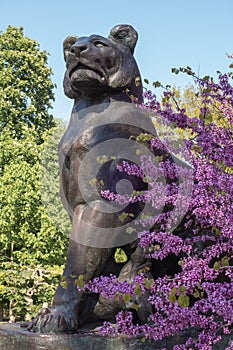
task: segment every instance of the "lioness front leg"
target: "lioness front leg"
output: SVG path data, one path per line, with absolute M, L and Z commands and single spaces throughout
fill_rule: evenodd
M 85 296 L 83 292 L 78 291 L 77 286 L 75 282 L 79 275 L 83 275 L 84 283 L 101 273 L 107 262 L 112 252 L 112 248 L 98 248 L 85 245 L 77 242 L 79 234 L 79 227 L 80 217 L 86 208 L 85 204 L 76 207 L 73 217 L 72 234 L 69 244 L 65 269 L 63 275 L 67 284 L 67 288 L 63 288 L 60 284 L 58 287 L 54 297 L 53 304 L 51 308 L 42 309 L 34 320 L 28 330 L 43 333 L 51 332 L 56 333 L 69 333 L 77 331 L 81 323 L 85 322 L 85 317 L 90 317 L 83 312 L 83 305 L 85 300 Z M 93 298 L 93 305 L 90 305 L 88 312 L 91 312 L 95 305 L 95 298 Z M 82 312 L 82 320 L 79 317 Z

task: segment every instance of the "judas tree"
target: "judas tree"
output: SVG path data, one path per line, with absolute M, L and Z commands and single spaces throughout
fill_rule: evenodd
M 148 217 L 141 218 L 145 228 L 138 233 L 139 245 L 147 252 L 147 256 L 155 267 L 154 280 L 148 274 L 148 270 L 143 270 L 131 281 L 121 281 L 115 276 L 101 276 L 84 285 L 81 275 L 77 282 L 78 288 L 91 292 L 99 292 L 103 298 L 121 299 L 127 307 L 116 316 L 116 326 L 105 321 L 99 332 L 104 335 L 116 335 L 120 333 L 130 336 L 139 336 L 156 340 L 161 340 L 168 336 L 172 336 L 185 331 L 187 336 L 184 344 L 174 345 L 173 350 L 199 349 L 211 350 L 216 343 L 221 342 L 221 338 L 230 333 L 233 322 L 233 217 L 232 213 L 233 201 L 233 142 L 233 88 L 231 83 L 232 73 L 224 74 L 218 72 L 218 82 L 208 76 L 200 78 L 189 68 L 172 69 L 177 74 L 184 72 L 192 77 L 197 87 L 197 103 L 199 100 L 199 111 L 195 108 L 195 115 L 191 114 L 179 105 L 171 88 L 166 85 L 161 103 L 152 91 L 145 89 L 144 93 L 145 103 L 139 107 L 148 111 L 155 116 L 154 123 L 159 128 L 157 137 L 150 135 L 142 135 L 142 139 L 150 140 L 151 149 L 159 149 L 173 152 L 184 161 L 189 162 L 191 177 L 187 187 L 185 183 L 187 168 L 180 169 L 170 162 L 157 159 L 157 163 L 147 156 L 141 154 L 141 166 L 137 168 L 126 162 L 119 166 L 119 171 L 136 174 L 148 183 L 148 190 L 141 193 L 134 193 L 130 196 L 116 194 L 108 191 L 102 191 L 102 196 L 109 201 L 129 202 L 139 200 L 157 210 L 161 203 L 167 209 Z M 147 323 L 141 324 L 134 320 L 134 314 L 138 307 L 138 302 L 143 295 L 147 296 L 149 291 L 148 303 L 152 305 L 153 311 Z M 171 178 L 183 180 L 167 182 L 159 192 L 158 187 L 160 174 L 157 170 L 158 167 Z M 160 265 L 165 266 L 171 257 L 177 266 L 164 272 L 158 271 Z M 173 223 L 180 214 L 180 209 L 185 202 L 186 209 L 177 225 Z M 177 139 L 177 134 L 184 137 L 185 133 L 179 131 L 186 131 L 187 138 L 182 140 L 182 145 Z M 129 300 L 134 300 L 130 310 L 127 304 Z M 171 142 L 172 133 L 168 128 L 173 130 L 174 142 Z M 162 87 L 161 83 L 155 82 L 155 87 Z M 229 343 L 228 350 L 233 349 Z

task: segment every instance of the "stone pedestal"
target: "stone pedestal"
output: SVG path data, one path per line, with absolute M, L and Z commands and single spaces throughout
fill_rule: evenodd
M 66 334 L 57 335 L 53 334 L 42 334 L 32 333 L 20 328 L 20 324 L 12 324 L 2 323 L 0 326 L 0 350 L 158 350 L 166 348 L 170 350 L 177 344 L 182 344 L 187 338 L 188 335 L 174 337 L 157 342 L 149 341 L 142 342 L 141 340 L 136 338 L 130 339 L 121 336 L 115 337 L 103 337 L 95 335 L 84 335 L 74 334 L 70 335 Z M 221 350 L 226 349 L 230 341 L 233 337 L 229 335 L 230 336 L 224 336 L 223 340 L 213 347 L 213 350 Z

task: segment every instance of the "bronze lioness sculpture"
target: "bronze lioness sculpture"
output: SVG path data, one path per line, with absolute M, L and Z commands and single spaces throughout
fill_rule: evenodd
M 139 71 L 133 55 L 138 36 L 134 28 L 129 25 L 117 25 L 112 29 L 108 38 L 97 35 L 78 38 L 74 36 L 68 37 L 64 42 L 64 54 L 67 68 L 64 80 L 64 90 L 66 95 L 75 101 L 69 125 L 60 142 L 59 151 L 61 186 L 61 198 L 72 222 L 72 231 L 68 250 L 64 276 L 68 285 L 66 289 L 59 285 L 55 294 L 52 309 L 42 309 L 31 325 L 31 330 L 42 332 L 74 332 L 88 324 L 93 324 L 106 320 L 113 322 L 116 314 L 124 305 L 119 301 L 105 299 L 97 294 L 86 294 L 78 290 L 75 281 L 81 274 L 86 282 L 97 276 L 113 273 L 123 279 L 132 280 L 143 266 L 149 265 L 142 250 L 137 244 L 137 236 L 126 234 L 127 227 L 144 209 L 144 203 L 132 203 L 122 206 L 113 206 L 106 200 L 101 199 L 101 191 L 118 192 L 127 191 L 127 184 L 130 183 L 134 191 L 146 190 L 147 186 L 141 177 L 119 171 L 118 167 L 126 157 L 126 147 L 133 158 L 128 161 L 134 162 L 135 152 L 138 146 L 135 138 L 145 131 L 153 134 L 154 128 L 150 118 L 145 118 L 143 111 L 135 107 L 130 96 L 140 103 L 143 99 Z M 137 315 L 139 322 L 145 322 L 151 310 L 144 295 L 141 300 Z M 116 246 L 124 246 L 129 261 L 125 264 L 117 264 L 114 259 Z M 90 180 L 94 177 L 96 187 L 93 192 Z M 100 161 L 96 163 L 96 158 L 100 159 L 107 154 L 104 164 Z M 105 202 L 108 207 L 103 209 Z

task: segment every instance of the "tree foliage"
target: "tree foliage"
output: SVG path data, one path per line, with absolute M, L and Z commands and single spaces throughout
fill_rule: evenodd
M 58 147 L 61 138 L 65 130 L 65 125 L 62 120 L 56 119 L 56 126 L 44 134 L 45 141 L 43 147 L 43 153 L 42 151 L 40 166 L 41 164 L 40 181 L 40 188 L 42 196 L 43 203 L 46 209 L 46 213 L 50 218 L 53 225 L 57 227 L 58 230 L 62 232 L 68 236 L 71 231 L 71 223 L 68 215 L 61 202 L 60 197 L 60 187 L 59 170 Z
M 41 138 L 44 131 L 53 125 L 53 117 L 48 111 L 51 106 L 51 102 L 54 98 L 53 90 L 55 86 L 51 80 L 52 70 L 47 67 L 47 51 L 41 51 L 37 42 L 29 38 L 24 36 L 22 27 L 18 28 L 9 26 L 5 32 L 0 32 L 0 125 L 0 130 L 7 126 L 18 140 L 23 137 L 25 125 L 36 130 L 38 142 L 41 142 Z
M 183 89 L 174 86 L 168 91 L 166 95 L 162 97 L 162 104 L 170 103 L 173 109 L 178 111 L 184 109 L 187 115 L 191 118 L 198 118 L 203 119 L 204 115 L 203 114 L 206 105 L 208 104 L 209 113 L 209 118 L 220 127 L 228 127 L 228 121 L 221 109 L 223 105 L 216 100 L 211 101 L 211 104 L 208 103 L 208 100 L 203 99 L 203 89 L 194 83 L 190 84 Z M 205 78 L 208 79 L 207 75 Z
M 8 27 L 7 31 L 0 34 L 0 123 L 1 127 L 0 138 L 0 174 L 1 178 L 0 197 L 0 260 L 2 271 L 0 275 L 0 301 L 11 307 L 9 312 L 17 317 L 25 316 L 26 312 L 33 314 L 36 310 L 35 304 L 41 307 L 43 301 L 50 301 L 56 285 L 64 263 L 67 241 L 67 237 L 54 223 L 46 210 L 42 196 L 41 177 L 42 160 L 46 144 L 47 135 L 56 124 L 48 110 L 51 106 L 54 85 L 51 79 L 52 70 L 47 67 L 47 52 L 40 51 L 38 42 L 23 36 L 23 28 Z M 58 155 L 50 154 L 46 155 L 51 158 L 55 165 L 58 161 Z M 41 271 L 39 275 L 34 271 Z M 59 183 L 58 172 L 56 176 Z M 59 195 L 56 201 L 59 202 Z

